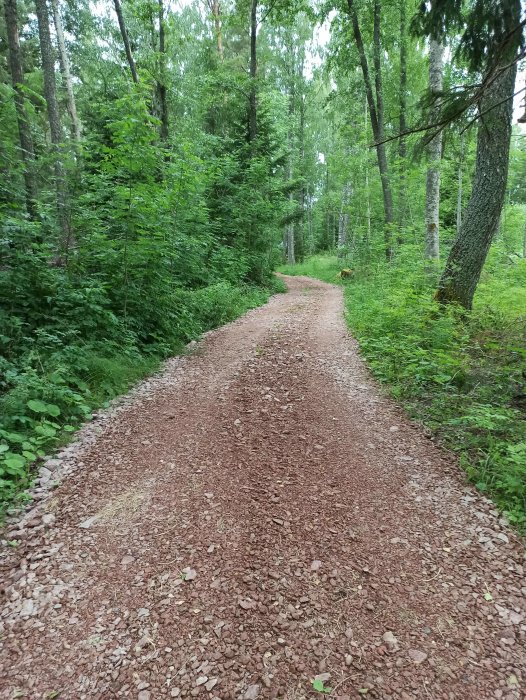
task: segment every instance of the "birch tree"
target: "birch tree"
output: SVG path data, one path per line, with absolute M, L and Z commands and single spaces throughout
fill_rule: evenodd
M 428 164 L 426 182 L 426 206 L 425 210 L 426 222 L 425 245 L 425 257 L 429 260 L 439 260 L 439 219 L 440 197 L 440 163 L 442 151 L 442 131 L 439 131 L 432 139 L 428 145 Z M 432 102 L 431 117 L 432 122 L 438 121 L 440 114 L 440 106 L 439 101 L 443 86 L 443 43 L 431 37 L 429 48 L 429 91 Z
M 80 141 L 81 135 L 81 129 L 77 111 L 69 60 L 66 49 L 64 34 L 58 0 L 51 0 L 51 4 L 58 47 L 59 63 L 61 73 L 66 92 L 68 112 L 71 120 L 72 134 L 77 145 Z

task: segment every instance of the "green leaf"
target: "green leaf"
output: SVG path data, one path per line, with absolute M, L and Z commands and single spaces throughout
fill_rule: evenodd
M 8 445 L 2 444 L 0 444 L 0 454 L 8 451 L 9 449 Z
M 33 411 L 37 413 L 47 413 L 47 404 L 39 400 L 29 400 L 26 405 Z
M 5 458 L 3 464 L 7 472 L 14 475 L 23 473 L 26 462 L 25 458 L 22 455 L 11 454 Z
M 57 405 L 53 404 L 47 404 L 46 409 L 47 414 L 51 416 L 56 417 L 60 415 L 61 411 L 59 407 Z
M 318 692 L 327 694 L 328 693 L 332 692 L 332 688 L 324 686 L 324 682 L 320 679 L 314 679 L 312 682 L 313 689 Z

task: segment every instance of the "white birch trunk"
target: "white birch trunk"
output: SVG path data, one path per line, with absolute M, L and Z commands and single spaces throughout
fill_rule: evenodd
M 344 248 L 347 246 L 348 242 L 349 218 L 350 219 L 348 208 L 351 195 L 351 185 L 348 181 L 343 188 L 340 212 L 338 226 L 338 248 Z
M 440 165 L 442 146 L 442 134 L 438 133 L 428 145 L 428 164 L 426 183 L 426 220 L 425 257 L 430 260 L 439 260 L 439 215 L 440 193 Z M 443 74 L 443 46 L 431 37 L 429 52 L 429 87 L 431 95 L 436 99 L 442 90 Z M 440 109 L 435 104 L 431 112 L 433 121 L 435 121 Z
M 66 50 L 64 35 L 59 9 L 58 0 L 51 0 L 55 28 L 59 53 L 59 63 L 60 69 L 66 90 L 68 112 L 70 116 L 72 125 L 72 134 L 75 141 L 78 145 L 81 135 L 80 122 L 78 116 L 73 88 L 69 59 Z

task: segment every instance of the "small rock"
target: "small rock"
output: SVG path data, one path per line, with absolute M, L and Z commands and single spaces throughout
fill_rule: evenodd
M 28 617 L 32 615 L 34 611 L 34 601 L 31 599 L 25 599 L 23 602 L 21 610 L 20 615 L 24 617 Z
M 205 683 L 205 688 L 210 692 L 214 688 L 218 681 L 218 679 L 216 678 L 212 678 Z
M 189 567 L 187 567 L 181 571 L 184 576 L 184 580 L 186 581 L 190 581 L 195 579 L 197 575 L 195 570 Z
M 330 680 L 330 673 L 326 672 L 318 674 L 317 674 L 314 679 L 314 680 L 318 680 L 324 682 L 324 683 Z
M 94 515 L 80 523 L 79 526 L 80 528 L 87 529 L 91 528 L 92 525 L 99 519 L 99 515 Z
M 253 684 L 255 685 L 250 685 L 247 689 L 243 697 L 244 699 L 245 700 L 255 700 L 257 699 L 259 695 L 261 690 L 261 686 L 258 684 Z
M 141 608 L 137 610 L 137 615 L 139 618 L 148 617 L 149 617 L 150 613 L 149 609 L 145 608 Z
M 514 611 L 510 611 L 509 618 L 512 623 L 512 624 L 516 625 L 520 624 L 523 620 L 524 619 L 524 615 L 516 612 Z
M 177 697 L 179 696 L 181 691 L 179 687 L 175 687 L 171 689 L 170 693 L 170 697 Z
M 45 513 L 42 518 L 42 523 L 45 525 L 51 525 L 55 522 L 56 518 L 54 514 L 50 513 Z
M 352 655 L 348 654 L 345 657 L 345 663 L 347 667 L 351 666 L 353 659 Z
M 239 602 L 240 607 L 245 610 L 248 610 L 254 607 L 254 602 L 248 599 L 241 599 Z
M 386 631 L 382 637 L 387 647 L 391 651 L 397 651 L 399 648 L 397 639 L 394 635 L 392 631 Z
M 411 660 L 417 665 L 418 665 L 424 662 L 427 658 L 427 654 L 419 650 L 413 649 L 412 649 L 408 651 L 408 654 Z
M 204 676 L 199 676 L 196 681 L 196 685 L 199 686 L 203 685 L 203 684 L 207 683 L 208 679 L 208 677 L 203 675 Z
M 322 564 L 323 563 L 319 560 L 315 560 L 312 562 L 310 567 L 311 571 L 315 571 L 319 570 Z
M 139 692 L 138 696 L 138 700 L 150 700 L 151 696 L 151 693 L 147 690 L 143 690 Z
M 132 556 L 130 555 L 126 555 L 122 558 L 121 563 L 122 565 L 126 566 L 134 562 L 135 560 L 136 559 Z

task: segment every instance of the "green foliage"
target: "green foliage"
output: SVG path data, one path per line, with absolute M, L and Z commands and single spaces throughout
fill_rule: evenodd
M 461 462 L 469 476 L 479 488 L 492 497 L 520 529 L 526 530 L 526 298 L 524 268 L 502 257 L 485 272 L 473 311 L 467 316 L 452 308 L 442 309 L 432 299 L 434 280 L 420 263 L 418 250 L 407 245 L 395 265 L 378 264 L 373 268 L 360 268 L 349 281 L 344 281 L 347 320 L 373 373 L 388 386 L 393 396 L 404 404 L 412 416 L 432 429 L 441 441 L 460 455 Z M 332 283 L 341 267 L 336 257 L 317 256 L 292 269 L 281 267 L 282 272 L 314 276 Z M 510 278 L 521 293 L 512 305 L 507 302 Z M 499 257 L 499 244 L 491 255 Z
M 319 679 L 314 679 L 312 682 L 312 686 L 314 691 L 324 694 L 329 694 L 333 691 L 331 687 L 326 687 L 324 684 L 323 680 Z

